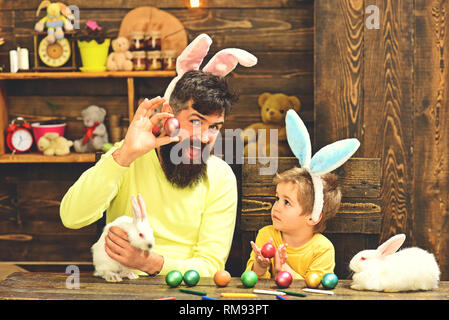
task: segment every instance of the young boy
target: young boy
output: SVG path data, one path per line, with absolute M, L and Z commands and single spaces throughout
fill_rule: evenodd
M 275 277 L 279 271 L 287 271 L 291 273 L 294 279 L 304 279 L 307 273 L 312 271 L 320 274 L 320 276 L 333 271 L 335 266 L 335 252 L 332 243 L 320 232 L 324 231 L 326 222 L 335 215 L 340 205 L 341 197 L 341 191 L 337 183 L 336 175 L 329 173 L 321 176 L 323 183 L 324 204 L 320 219 L 315 223 L 311 217 L 314 201 L 314 190 L 311 177 L 307 170 L 296 167 L 277 175 L 274 179 L 276 186 L 276 195 L 277 199 L 272 208 L 271 214 L 273 224 L 266 226 L 259 230 L 255 243 L 251 241 L 253 250 L 247 263 L 246 270 L 252 270 L 256 272 L 258 277 L 267 278 Z M 261 249 L 266 242 L 271 242 L 278 249 L 272 261 L 261 254 Z

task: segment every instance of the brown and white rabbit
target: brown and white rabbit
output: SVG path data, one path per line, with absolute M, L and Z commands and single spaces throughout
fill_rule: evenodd
M 102 234 L 99 239 L 91 248 L 93 256 L 93 262 L 95 269 L 94 276 L 103 277 L 106 281 L 113 282 L 117 282 L 122 281 L 122 278 L 126 277 L 130 279 L 137 279 L 139 276 L 125 266 L 109 257 L 105 250 L 105 239 L 111 226 L 117 226 L 126 232 L 131 245 L 135 247 L 149 252 L 155 243 L 153 232 L 147 219 L 147 214 L 144 200 L 139 193 L 136 199 L 133 195 L 131 198 L 131 203 L 133 218 L 126 216 L 119 217 L 105 226 Z
M 350 262 L 349 267 L 354 273 L 351 288 L 357 290 L 364 290 L 393 292 L 406 291 L 429 290 L 437 288 L 440 274 L 440 270 L 436 261 L 434 255 L 420 248 L 414 247 L 404 249 L 396 252 L 401 246 L 405 240 L 405 234 L 399 234 L 394 236 L 381 245 L 375 250 L 364 250 L 355 255 Z

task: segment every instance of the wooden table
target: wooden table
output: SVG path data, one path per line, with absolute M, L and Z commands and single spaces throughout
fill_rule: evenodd
M 72 274 L 65 273 L 31 272 L 17 272 L 10 275 L 0 283 L 0 299 L 4 299 L 81 300 L 150 300 L 163 297 L 174 296 L 179 300 L 200 300 L 200 296 L 180 292 L 178 288 L 186 288 L 185 284 L 175 288 L 171 288 L 166 285 L 164 276 L 148 277 L 141 277 L 135 280 L 125 280 L 119 283 L 107 283 L 102 278 L 94 277 L 92 273 L 80 272 L 79 277 L 79 289 L 67 289 L 66 284 L 67 278 Z M 364 291 L 358 291 L 350 289 L 351 280 L 340 280 L 332 295 L 306 293 L 307 297 L 299 297 L 287 296 L 293 300 L 449 300 L 449 282 L 440 282 L 439 288 L 435 290 L 422 292 L 383 293 Z M 244 288 L 239 278 L 232 278 L 228 287 L 220 288 L 215 285 L 212 278 L 201 278 L 198 285 L 189 289 L 207 292 L 208 296 L 222 300 L 234 300 L 220 297 L 221 292 L 233 292 L 252 293 L 253 288 Z M 254 288 L 260 289 L 277 290 L 274 280 L 260 279 Z M 305 287 L 304 282 L 296 279 L 287 290 L 305 293 L 301 289 Z M 276 300 L 275 296 L 259 294 L 257 298 L 245 298 L 252 300 Z M 69 284 L 73 283 L 69 278 Z

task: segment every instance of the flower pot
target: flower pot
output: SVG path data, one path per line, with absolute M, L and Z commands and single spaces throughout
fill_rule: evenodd
M 106 70 L 106 64 L 109 51 L 110 39 L 106 39 L 102 44 L 97 44 L 96 40 L 86 41 L 78 41 L 78 45 L 80 50 L 81 58 L 83 66 L 79 70 L 86 72 L 101 72 Z

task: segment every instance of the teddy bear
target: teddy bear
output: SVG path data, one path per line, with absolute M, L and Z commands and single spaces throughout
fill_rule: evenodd
M 131 52 L 129 50 L 129 40 L 125 37 L 119 37 L 113 40 L 112 43 L 113 52 L 109 54 L 107 61 L 107 70 L 112 71 L 130 71 L 133 69 L 132 56 Z
M 73 146 L 73 142 L 63 137 L 59 136 L 59 134 L 55 132 L 48 132 L 42 136 L 38 141 L 37 147 L 44 155 L 51 156 L 55 155 L 60 156 L 66 155 L 70 153 L 70 147 Z
M 83 137 L 79 139 L 74 141 L 74 147 L 75 151 L 79 153 L 94 152 L 98 150 L 102 150 L 104 144 L 108 143 L 108 135 L 106 127 L 104 124 L 104 122 L 106 115 L 106 110 L 102 108 L 95 105 L 92 105 L 82 110 L 81 114 L 85 128 L 84 131 L 85 133 Z
M 285 117 L 288 110 L 293 109 L 298 113 L 302 105 L 300 101 L 296 96 L 288 96 L 282 93 L 271 93 L 265 92 L 258 96 L 258 103 L 261 113 L 262 122 L 252 124 L 244 129 L 240 135 L 246 145 L 244 148 L 244 154 L 246 157 L 251 156 L 260 156 L 264 157 L 275 156 L 292 156 L 287 140 L 285 124 Z M 271 141 L 270 129 L 276 129 L 278 134 L 278 141 Z M 259 140 L 259 129 L 265 129 L 265 139 Z M 257 152 L 258 144 L 262 148 Z

